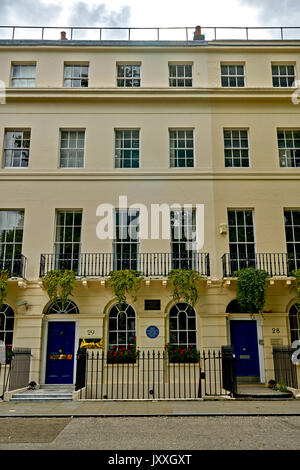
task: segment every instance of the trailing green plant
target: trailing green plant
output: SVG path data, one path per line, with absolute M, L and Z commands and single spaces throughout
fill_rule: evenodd
M 253 268 L 244 268 L 234 273 L 233 272 L 233 277 L 237 277 L 237 299 L 241 312 L 250 313 L 252 317 L 253 313 L 262 313 L 263 308 L 265 304 L 266 290 L 266 280 L 268 276 L 267 272 L 263 270 L 257 270 Z
M 199 294 L 198 291 L 197 282 L 202 279 L 198 272 L 194 270 L 182 269 L 175 269 L 170 271 L 168 278 L 172 283 L 173 289 L 172 293 L 172 297 L 173 301 L 177 303 L 181 300 L 184 300 L 188 304 L 194 307 L 198 299 Z
M 73 288 L 76 281 L 76 275 L 74 271 L 70 270 L 52 270 L 45 275 L 43 279 L 43 286 L 46 290 L 49 297 L 50 301 L 57 305 L 61 304 L 64 310 L 66 303 L 68 299 L 72 294 Z
M 282 379 L 275 385 L 274 389 L 281 392 L 289 392 L 289 391 L 283 380 Z
M 300 304 L 300 269 L 299 269 L 292 271 L 292 275 L 296 278 L 296 283 L 297 295 L 298 301 Z
M 130 297 L 133 302 L 136 302 L 137 294 L 141 286 L 143 278 L 139 271 L 126 269 L 122 270 L 111 271 L 109 275 L 109 284 L 118 300 L 118 308 L 121 313 L 123 305 L 127 303 L 127 297 Z
M 2 307 L 6 299 L 7 293 L 7 283 L 9 276 L 9 272 L 6 270 L 1 270 L 0 273 L 0 312 L 2 309 Z

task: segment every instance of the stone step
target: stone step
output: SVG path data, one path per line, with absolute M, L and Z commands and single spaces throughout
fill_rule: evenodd
M 267 387 L 263 384 L 251 385 L 239 384 L 237 389 L 237 393 L 235 393 L 235 399 L 242 400 L 252 399 L 253 400 L 289 400 L 293 399 L 293 395 L 290 391 L 282 392 L 271 389 Z
M 31 394 L 27 395 L 26 393 L 19 393 L 21 394 L 16 394 L 12 395 L 11 400 L 12 401 L 37 401 L 48 400 L 46 401 L 53 400 L 60 400 L 58 401 L 65 400 L 72 400 L 72 394 L 42 394 L 44 395 L 38 394 L 37 395 Z
M 74 390 L 74 385 L 41 385 L 39 389 L 34 390 L 30 389 L 23 392 L 13 394 L 10 401 L 47 401 L 51 400 L 55 401 L 72 400 L 72 393 Z
M 72 396 L 68 397 L 61 397 L 49 396 L 45 396 L 27 397 L 21 397 L 20 395 L 18 396 L 13 396 L 10 401 L 17 401 L 21 402 L 30 401 L 72 401 Z

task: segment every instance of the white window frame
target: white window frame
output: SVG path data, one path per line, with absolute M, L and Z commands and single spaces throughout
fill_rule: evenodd
M 114 131 L 114 168 L 119 169 L 136 169 L 140 168 L 141 160 L 140 162 L 141 156 L 141 128 L 115 128 Z M 132 142 L 138 140 L 138 147 L 134 147 L 131 143 L 131 147 L 124 147 L 124 140 L 129 140 Z M 133 166 L 134 159 L 132 155 L 133 151 L 138 151 L 138 166 Z M 123 145 L 117 148 L 117 133 L 122 133 L 121 137 L 119 137 L 121 140 Z M 123 155 L 124 151 L 130 151 L 130 158 L 125 159 Z M 131 134 L 130 139 L 125 139 L 125 132 L 130 132 Z M 138 132 L 138 139 L 134 139 L 133 138 L 133 132 Z M 130 166 L 124 166 L 124 161 L 126 160 L 130 161 Z
M 221 62 L 220 66 L 221 78 L 221 87 L 224 88 L 245 88 L 246 86 L 246 68 L 245 63 L 237 62 L 233 62 L 229 63 L 225 62 Z M 223 74 L 222 72 L 222 68 L 223 66 L 228 67 L 233 67 L 237 68 L 238 67 L 243 67 L 243 73 L 244 74 L 240 75 L 236 73 L 234 74 L 230 74 L 228 68 L 228 74 Z M 236 85 L 230 85 L 230 83 L 228 85 L 223 85 L 222 80 L 222 78 L 226 78 L 230 81 L 230 78 L 234 78 L 236 81 Z M 241 78 L 242 76 L 244 80 L 244 85 L 240 87 L 237 83 L 238 78 Z
M 86 137 L 86 129 L 74 129 L 76 128 L 68 129 L 62 128 L 59 132 L 59 168 L 64 170 L 67 169 L 83 169 L 85 166 L 85 159 Z M 64 151 L 70 152 L 73 151 L 77 153 L 77 152 L 81 150 L 83 151 L 82 166 L 70 166 L 68 163 L 68 166 L 62 166 L 61 163 L 62 159 L 61 152 Z M 83 131 L 84 135 L 84 139 L 83 148 L 73 147 L 75 148 L 66 147 L 62 148 L 62 133 L 67 131 L 68 135 L 68 143 L 71 139 L 70 138 L 70 133 L 76 133 L 76 144 L 78 141 L 78 133 Z M 70 158 L 70 157 L 67 158 L 69 164 Z M 78 158 L 76 155 L 76 162 Z
M 0 270 L 7 268 L 7 262 L 9 261 L 11 265 L 11 270 L 13 273 L 14 262 L 19 262 L 18 256 L 22 255 L 22 251 L 24 232 L 24 223 L 25 213 L 24 209 L 1 209 L 0 214 L 7 213 L 6 218 L 7 226 L 0 225 L 0 230 L 3 232 L 13 232 L 13 241 L 7 241 L 5 236 L 5 240 L 3 241 L 3 237 L 1 237 L 1 244 L 0 242 L 1 249 L 1 253 L 4 248 L 4 254 L 1 254 L 0 255 L 1 260 L 3 263 L 3 265 L 0 264 Z M 22 240 L 18 242 L 18 239 L 16 231 L 22 231 Z M 15 218 L 17 220 L 17 224 L 13 225 L 10 225 L 10 220 Z M 7 247 L 12 248 L 12 255 L 7 255 Z M 16 253 L 16 247 L 20 246 L 19 253 Z M 2 219 L 1 216 L 0 223 Z
M 169 87 L 172 88 L 192 88 L 193 86 L 193 72 L 194 67 L 192 62 L 185 63 L 181 62 L 169 62 L 168 65 L 168 73 Z M 183 77 L 178 76 L 178 67 L 184 67 L 184 73 Z M 186 67 L 191 67 L 191 76 L 187 75 L 186 74 Z M 171 67 L 175 67 L 175 73 L 174 77 L 171 77 L 170 70 L 171 72 Z M 183 85 L 178 85 L 178 84 L 179 79 L 183 81 Z M 186 82 L 191 79 L 191 85 L 187 85 Z M 171 84 L 171 81 L 175 81 L 176 84 Z
M 224 160 L 225 168 L 251 168 L 250 151 L 250 146 L 249 129 L 245 128 L 223 128 L 224 151 Z M 242 147 L 241 142 L 242 140 L 246 140 L 241 138 L 241 132 L 247 132 L 247 147 Z M 231 146 L 226 148 L 225 144 L 225 140 L 228 139 L 225 135 L 225 132 L 230 132 L 231 134 L 230 138 L 231 142 Z M 247 159 L 242 157 L 242 151 L 247 150 L 248 155 L 247 157 L 248 165 L 244 166 L 241 164 L 243 160 Z M 233 140 L 238 140 L 240 145 L 238 147 L 234 147 Z M 226 159 L 229 158 L 233 161 L 231 165 L 226 165 Z M 231 157 L 227 157 L 226 156 L 226 150 L 231 150 Z M 233 132 L 238 132 L 239 136 L 237 138 L 233 138 Z M 234 151 L 239 151 L 239 157 L 234 157 Z M 240 165 L 235 165 L 234 162 L 235 159 L 239 159 Z
M 21 169 L 21 170 L 29 168 L 30 151 L 31 137 L 31 129 L 5 129 L 4 138 L 3 164 L 3 168 L 10 169 Z M 22 144 L 24 140 L 29 141 L 29 145 L 27 149 L 27 147 L 13 147 L 7 148 L 8 133 L 18 133 L 22 134 L 22 139 L 21 137 Z M 20 152 L 28 152 L 27 166 L 21 166 L 22 159 L 23 158 L 19 157 L 19 165 L 12 165 L 14 160 L 14 156 L 13 156 L 15 151 Z M 12 152 L 12 156 L 10 158 L 10 165 L 7 164 L 7 159 L 6 152 Z M 24 139 L 24 133 L 26 132 L 30 134 L 28 139 Z
M 246 246 L 249 244 L 254 245 L 254 261 L 256 262 L 257 245 L 256 240 L 255 212 L 253 208 L 227 208 L 228 232 L 228 243 L 229 251 L 230 263 L 234 261 L 238 263 L 237 271 L 243 267 L 242 261 L 248 261 L 251 259 L 248 255 L 248 248 L 247 251 L 247 258 L 241 258 L 239 254 L 239 247 L 237 250 L 238 256 L 235 258 L 231 256 L 230 245 L 235 245 L 237 246 L 243 244 Z M 246 228 L 251 226 L 246 224 L 242 225 L 234 225 L 237 233 L 236 242 L 230 242 L 229 223 L 229 212 L 244 212 L 244 223 L 245 221 L 245 213 L 249 211 L 252 213 L 253 241 L 254 242 L 247 242 L 246 236 L 244 241 L 239 241 L 238 236 L 238 227 L 243 227 L 246 234 Z
M 53 269 L 60 269 L 59 264 L 60 259 L 66 259 L 70 261 L 70 268 L 68 269 L 73 269 L 75 264 L 75 270 L 76 268 L 76 262 L 78 265 L 78 273 L 80 270 L 81 250 L 82 246 L 82 238 L 83 216 L 83 209 L 66 209 L 62 208 L 60 209 L 56 209 L 55 214 L 55 228 L 54 249 L 54 253 L 55 259 L 57 266 Z M 74 229 L 79 227 L 79 225 L 75 224 L 75 213 L 81 214 L 80 233 L 80 241 L 74 241 Z M 65 235 L 67 228 L 72 228 L 72 241 L 66 240 Z M 66 224 L 67 213 L 72 213 L 72 224 Z M 64 224 L 58 224 L 58 218 L 59 214 L 64 214 Z M 65 245 L 72 245 L 72 253 L 65 253 Z M 60 239 L 58 239 L 58 227 L 62 227 L 64 229 L 60 232 L 64 234 L 62 238 L 60 233 Z M 74 251 L 74 246 L 78 247 L 78 252 Z M 67 256 L 67 258 L 63 257 Z
M 296 234 L 295 228 L 296 228 L 300 227 L 294 223 L 294 217 L 293 213 L 295 212 L 299 213 L 299 217 L 300 215 L 300 208 L 284 208 L 284 214 L 283 212 L 284 220 L 284 227 L 285 231 L 286 245 L 287 253 L 289 253 L 287 245 L 292 243 L 293 247 L 293 257 L 292 259 L 295 264 L 295 269 L 300 269 L 300 255 L 297 254 L 296 247 L 295 245 L 298 244 L 300 245 L 300 238 L 299 241 L 295 238 L 295 232 Z M 286 212 L 291 212 L 291 216 L 292 224 L 290 225 L 286 224 L 285 220 L 285 216 Z M 289 240 L 287 240 L 287 227 L 289 227 L 292 229 L 293 237 L 293 241 Z
M 185 168 L 189 169 L 191 168 L 195 168 L 195 128 L 169 128 L 168 132 L 169 140 L 169 167 L 179 169 Z M 174 165 L 172 165 L 172 158 L 171 154 L 173 150 L 175 155 L 180 150 L 185 152 L 192 149 L 193 153 L 193 165 L 189 166 L 187 164 L 187 160 L 192 158 L 190 157 L 184 157 L 185 162 L 185 166 L 178 166 L 178 160 L 179 160 L 178 156 L 173 158 L 174 162 Z M 192 132 L 192 137 L 193 147 L 188 147 L 186 146 L 182 148 L 177 146 L 171 147 L 171 133 L 176 131 L 176 138 L 172 139 L 178 143 L 179 140 L 185 140 L 183 141 L 191 140 L 186 138 L 186 132 Z M 184 132 L 185 134 L 183 138 L 180 138 L 178 134 L 180 132 Z
M 63 86 L 66 88 L 88 88 L 89 86 L 89 74 L 90 68 L 89 63 L 73 62 L 65 62 L 64 65 L 63 82 Z M 80 67 L 80 69 L 83 67 L 87 67 L 88 70 L 87 77 L 82 77 L 81 75 L 77 76 L 73 75 L 75 66 L 76 67 Z M 71 67 L 71 73 L 70 77 L 66 77 L 66 71 L 67 67 Z M 73 82 L 76 80 L 80 80 L 80 85 L 73 86 Z M 85 80 L 87 81 L 87 86 L 83 86 L 81 82 Z M 66 80 L 70 80 L 71 84 L 70 85 L 66 85 Z
M 197 318 L 197 314 L 195 308 L 191 307 L 190 305 L 183 301 L 184 302 L 177 302 L 170 308 L 169 315 L 168 330 L 169 344 L 175 346 L 180 346 L 180 345 L 189 347 L 190 346 L 194 346 L 196 351 L 198 345 L 198 341 Z M 188 309 L 192 309 L 195 315 L 193 317 L 195 320 L 195 329 L 188 329 Z M 187 329 L 180 329 L 179 324 L 179 313 L 186 313 L 186 323 Z M 191 344 L 188 340 L 188 333 L 190 332 L 195 334 L 195 342 Z M 180 334 L 181 332 L 186 334 L 187 342 L 182 344 L 180 341 Z M 175 329 L 171 329 L 171 318 L 176 318 L 177 328 Z M 171 342 L 171 335 L 172 331 L 177 337 L 178 342 Z M 171 316 L 171 311 L 177 307 L 177 315 Z M 184 310 L 179 309 L 178 304 L 185 304 L 186 306 Z
M 19 62 L 13 62 L 11 65 L 11 78 L 10 82 L 12 88 L 34 88 L 36 85 L 36 63 L 34 62 L 26 63 L 22 62 L 18 63 Z M 34 67 L 34 75 L 31 77 L 24 77 L 23 78 L 22 73 L 20 77 L 14 77 L 14 68 L 16 67 L 20 67 L 21 72 L 23 67 L 24 68 L 29 67 Z M 24 81 L 24 85 L 17 85 L 13 84 L 18 80 L 20 80 Z M 28 81 L 34 81 L 34 83 L 32 84 L 28 84 Z
M 271 65 L 272 82 L 272 86 L 275 88 L 295 88 L 296 84 L 295 83 L 297 79 L 296 71 L 296 67 L 295 63 L 291 62 L 292 63 L 280 63 L 272 62 Z M 291 77 L 293 77 L 293 84 L 291 85 L 282 85 L 281 83 L 281 79 L 287 79 Z M 293 67 L 294 71 L 293 75 L 289 75 L 287 72 L 287 67 Z M 285 67 L 286 69 L 286 74 L 281 74 L 280 71 L 280 67 Z M 273 67 L 278 67 L 278 74 L 274 74 L 273 71 Z M 274 85 L 274 79 L 276 79 L 276 77 L 279 81 L 279 85 L 278 86 Z
M 139 269 L 140 247 L 140 230 L 141 214 L 138 209 L 115 209 L 114 214 L 114 228 L 113 251 L 113 257 L 114 269 L 124 269 L 124 261 L 127 268 L 127 261 L 123 256 L 123 249 L 126 245 L 130 247 L 130 256 L 132 253 L 131 246 L 136 246 L 136 258 L 129 257 L 129 269 Z M 128 229 L 131 225 L 136 231 L 136 238 L 131 237 Z M 122 254 L 118 258 L 118 247 L 121 247 Z M 136 221 L 135 223 L 131 222 L 134 220 Z M 117 226 L 117 220 L 119 221 Z M 119 236 L 121 232 L 121 237 Z
M 142 79 L 142 70 L 141 63 L 127 62 L 117 62 L 116 67 L 116 86 L 119 88 L 139 88 L 141 87 Z M 131 76 L 126 78 L 125 74 L 125 70 L 124 72 L 124 76 L 119 76 L 119 67 L 130 67 L 131 69 Z M 134 78 L 133 74 L 133 67 L 138 67 L 139 69 L 139 76 Z M 139 85 L 134 85 L 133 83 L 135 80 L 139 82 Z M 131 81 L 131 85 L 130 86 L 126 84 L 126 81 Z M 123 85 L 119 85 L 119 81 L 123 81 Z
M 134 336 L 136 336 L 137 330 L 137 317 L 136 312 L 132 305 L 128 303 L 126 303 L 125 311 L 123 311 L 123 315 L 126 315 L 126 320 L 125 318 L 126 325 L 125 329 L 119 328 L 119 323 L 121 312 L 118 305 L 113 305 L 110 309 L 108 314 L 107 329 L 108 336 L 107 340 L 108 346 L 108 351 L 111 350 L 114 346 L 119 347 L 124 347 L 128 348 L 128 346 L 133 343 L 129 343 L 129 336 L 134 332 Z M 110 330 L 110 316 L 113 309 L 117 309 L 118 313 L 114 318 L 116 318 L 116 330 Z M 110 343 L 109 337 L 111 333 L 115 333 L 118 341 L 114 344 Z M 128 323 L 128 319 L 134 319 L 134 330 L 130 329 L 127 329 Z M 119 335 L 122 333 L 126 335 L 126 339 L 125 343 L 119 342 Z M 127 316 L 127 312 L 128 308 L 132 309 L 134 313 L 134 317 L 132 316 Z
M 277 131 L 277 141 L 279 156 L 279 162 L 280 168 L 300 168 L 300 155 L 297 159 L 299 159 L 299 166 L 296 165 L 296 158 L 295 156 L 292 156 L 293 151 L 298 150 L 300 154 L 300 139 L 295 139 L 294 133 L 299 133 L 300 138 L 300 129 L 288 129 L 290 128 L 285 129 L 279 128 Z M 284 140 L 285 144 L 290 140 L 293 142 L 293 146 L 289 146 L 285 145 L 284 147 L 279 146 L 279 140 Z M 288 132 L 292 133 L 292 138 L 290 139 L 287 138 L 286 133 L 290 133 Z M 284 139 L 279 139 L 279 133 L 284 133 Z M 299 146 L 295 146 L 295 140 L 299 141 Z M 286 155 L 281 156 L 281 151 L 285 151 Z M 281 162 L 285 162 L 284 166 Z M 294 165 L 291 165 L 293 161 Z M 290 156 L 287 155 L 290 153 Z

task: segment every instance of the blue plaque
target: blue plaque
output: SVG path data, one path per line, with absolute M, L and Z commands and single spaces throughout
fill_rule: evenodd
M 147 336 L 152 339 L 154 339 L 158 337 L 159 335 L 159 329 L 155 326 L 149 326 L 146 331 Z

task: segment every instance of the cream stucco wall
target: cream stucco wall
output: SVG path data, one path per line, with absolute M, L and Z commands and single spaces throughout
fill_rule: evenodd
M 227 305 L 236 295 L 236 283 L 223 285 L 221 256 L 228 251 L 228 234 L 220 235 L 219 225 L 227 222 L 227 209 L 253 209 L 257 252 L 282 253 L 286 252 L 283 209 L 300 207 L 299 168 L 280 169 L 277 144 L 277 128 L 298 128 L 300 108 L 291 102 L 291 90 L 271 90 L 271 62 L 293 62 L 299 70 L 299 56 L 295 48 L 241 46 L 234 49 L 231 45 L 183 48 L 135 48 L 5 47 L 0 45 L 0 78 L 9 86 L 11 62 L 37 62 L 36 89 L 7 89 L 6 105 L 0 105 L 0 141 L 2 148 L 6 129 L 31 129 L 30 160 L 28 169 L 0 169 L 0 209 L 25 209 L 23 252 L 27 259 L 26 284 L 10 281 L 7 301 L 16 311 L 14 346 L 31 347 L 33 356 L 31 374 L 33 380 L 44 381 L 48 316 L 44 314 L 48 299 L 39 281 L 40 254 L 53 252 L 55 233 L 55 210 L 60 209 L 82 209 L 82 253 L 112 252 L 112 241 L 98 239 L 96 235 L 97 205 L 108 202 L 118 208 L 118 195 L 128 195 L 128 204 L 141 203 L 149 209 L 151 203 L 205 204 L 204 246 L 201 251 L 209 253 L 211 262 L 211 284 L 202 281 L 199 303 L 194 307 L 197 313 L 198 347 L 217 348 L 229 342 Z M 144 285 L 134 306 L 137 316 L 137 345 L 143 349 L 162 349 L 168 340 L 168 314 L 170 307 L 171 286 L 164 286 L 161 280 L 152 280 L 149 287 Z M 296 299 L 296 288 L 283 279 L 268 287 L 266 308 L 272 312 L 260 320 L 264 343 L 261 347 L 265 381 L 272 378 L 272 340 L 276 335 L 284 345 L 289 342 L 287 311 Z M 107 314 L 114 301 L 112 291 L 97 280 L 89 280 L 86 288 L 79 282 L 73 295 L 81 314 L 68 319 L 77 321 L 76 339 L 88 336 L 88 330 L 95 330 L 92 336 L 107 339 Z M 140 168 L 129 170 L 114 169 L 114 132 L 115 128 L 139 128 L 141 132 Z M 86 130 L 85 163 L 84 169 L 64 170 L 58 168 L 59 144 L 59 130 L 72 128 Z M 168 128 L 194 128 L 195 167 L 190 169 L 169 169 Z M 247 128 L 249 132 L 251 168 L 224 168 L 223 128 Z M 90 63 L 89 90 L 62 90 L 63 63 L 77 61 Z M 183 62 L 194 63 L 194 90 L 168 90 L 168 62 Z M 247 77 L 245 90 L 220 90 L 220 62 L 244 62 Z M 116 90 L 116 62 L 137 62 L 142 64 L 142 86 L 140 90 Z M 141 240 L 140 252 L 167 252 L 171 249 L 169 240 Z M 161 299 L 161 311 L 153 313 L 144 311 L 144 299 Z M 159 326 L 160 335 L 155 341 L 146 337 L 146 328 L 152 324 Z M 15 306 L 19 300 L 28 300 L 28 309 Z M 275 327 L 280 329 L 280 333 L 271 332 Z

